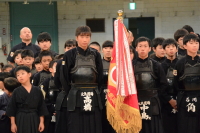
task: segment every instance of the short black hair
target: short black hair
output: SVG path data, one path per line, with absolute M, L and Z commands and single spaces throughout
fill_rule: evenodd
M 183 45 L 186 45 L 189 41 L 193 40 L 194 41 L 200 42 L 200 41 L 199 37 L 194 34 L 191 34 L 191 33 L 187 35 L 183 38 Z
M 17 56 L 22 53 L 23 50 L 22 49 L 18 49 L 20 50 L 16 50 L 14 53 L 13 57 L 14 61 L 16 57 Z
M 21 53 L 21 55 L 22 59 L 26 57 L 33 57 L 34 59 L 34 54 L 32 50 L 26 49 L 24 49 Z
M 53 61 L 54 57 L 52 53 L 53 52 L 47 51 L 49 50 L 43 50 L 45 51 L 41 51 L 38 56 L 40 59 L 40 63 L 42 59 L 42 57 L 47 56 L 51 56 L 51 57 Z
M 68 47 L 77 46 L 76 40 L 72 39 L 70 39 L 66 41 L 64 45 L 64 48 Z
M 40 43 L 38 42 L 49 41 L 51 42 L 52 41 L 51 36 L 50 34 L 46 32 L 43 32 L 39 34 L 37 38 L 37 42 Z
M 38 58 L 37 56 L 34 61 L 34 64 L 38 64 L 41 63 L 40 60 L 39 56 Z
M 90 47 L 92 45 L 98 46 L 101 50 L 101 47 L 99 43 L 95 41 L 93 42 L 92 42 L 87 46 Z
M 189 25 L 186 25 L 182 27 L 182 28 L 187 30 L 189 33 L 194 32 L 193 28 Z
M 15 69 L 14 73 L 16 76 L 16 74 L 19 70 L 23 70 L 27 72 L 28 73 L 32 72 L 31 71 L 29 67 L 23 65 L 21 66 L 17 66 Z
M 5 78 L 3 82 L 4 84 L 5 89 L 9 91 L 9 92 L 13 92 L 15 88 L 19 87 L 20 85 L 20 84 L 16 78 L 12 77 L 7 77 L 9 78 Z
M 54 63 L 58 63 L 57 62 L 56 60 L 52 60 L 49 64 L 49 68 L 53 68 Z
M 86 35 L 91 36 L 91 30 L 89 26 L 81 26 L 77 28 L 75 33 L 75 37 L 76 36 L 82 35 L 80 36 Z
M 4 65 L 2 69 L 2 71 L 3 71 L 8 68 L 13 68 L 11 69 L 15 68 L 11 65 L 9 64 L 5 65 Z
M 63 58 L 64 56 L 64 54 L 58 54 L 60 55 L 56 55 L 55 58 L 55 59 L 59 60 Z
M 187 35 L 188 34 L 189 34 L 187 30 L 185 29 L 178 29 L 174 34 L 174 38 L 178 43 L 178 39 Z
M 138 37 L 140 38 L 136 39 L 135 44 L 136 48 L 139 42 L 147 41 L 149 45 L 150 48 L 151 46 L 151 40 L 149 38 L 145 37 Z
M 113 49 L 113 41 L 108 40 L 106 41 L 102 44 L 102 48 L 108 47 L 112 47 Z
M 177 40 L 175 40 L 172 38 L 167 38 L 169 39 L 165 39 L 162 44 L 164 50 L 166 47 L 167 46 L 172 44 L 175 45 L 176 49 L 178 46 L 178 45 L 176 41 Z
M 152 41 L 152 47 L 156 48 L 158 45 L 162 45 L 162 44 L 165 39 L 162 37 L 156 37 L 158 38 L 154 38 Z

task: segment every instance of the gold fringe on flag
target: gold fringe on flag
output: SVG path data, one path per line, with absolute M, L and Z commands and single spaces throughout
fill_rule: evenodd
M 107 118 L 112 126 L 114 130 L 116 130 L 117 133 L 137 133 L 141 130 L 142 126 L 142 122 L 141 117 L 139 110 L 129 106 L 130 105 L 124 104 L 124 98 L 126 98 L 119 95 L 118 95 L 116 99 L 115 109 L 108 101 L 107 104 Z M 125 122 L 127 121 L 128 123 Z

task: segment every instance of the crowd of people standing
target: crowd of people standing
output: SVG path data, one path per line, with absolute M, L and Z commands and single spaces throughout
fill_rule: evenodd
M 110 40 L 106 40 L 102 45 L 97 42 L 90 42 L 92 33 L 88 26 L 79 26 L 75 32 L 75 38 L 67 40 L 64 45 L 63 54 L 58 54 L 51 50 L 51 45 L 52 39 L 49 33 L 45 32 L 40 33 L 37 38 L 37 45 L 31 43 L 32 35 L 31 30 L 27 27 L 21 28 L 20 33 L 21 43 L 12 48 L 7 58 L 8 64 L 2 66 L 0 74 L 0 87 L 4 92 L 0 97 L 0 133 L 36 133 L 40 132 L 47 133 L 115 133 L 115 131 L 109 123 L 106 114 L 106 97 L 108 81 L 109 64 L 110 64 L 114 42 Z M 200 124 L 200 110 L 199 106 L 200 96 L 200 75 L 199 42 L 200 42 L 199 35 L 195 33 L 191 26 L 186 25 L 174 33 L 174 37 L 165 39 L 162 37 L 157 37 L 152 40 L 146 37 L 140 37 L 135 40 L 135 44 L 133 46 L 134 37 L 131 31 L 127 30 L 127 39 L 130 46 L 130 53 L 133 66 L 138 98 L 138 103 L 141 115 L 142 123 L 142 129 L 139 133 L 200 133 Z M 155 52 L 149 56 L 150 50 Z

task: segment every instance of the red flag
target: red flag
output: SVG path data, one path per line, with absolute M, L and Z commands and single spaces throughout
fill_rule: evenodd
M 140 131 L 142 126 L 141 122 L 142 122 L 139 110 L 135 80 L 132 66 L 132 62 L 130 56 L 130 51 L 128 42 L 127 37 L 126 35 L 127 31 L 123 23 L 122 24 L 120 20 L 115 20 L 114 25 L 115 38 L 115 42 L 113 50 L 112 59 L 110 63 L 108 82 L 107 104 L 107 118 L 110 123 L 115 130 L 119 133 L 136 133 Z

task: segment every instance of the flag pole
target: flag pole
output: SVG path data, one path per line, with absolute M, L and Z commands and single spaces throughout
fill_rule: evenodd
M 107 118 L 114 130 L 118 133 L 138 133 L 141 129 L 142 125 L 142 121 L 139 109 L 137 95 L 135 80 L 132 64 L 130 57 L 130 53 L 129 46 L 127 38 L 128 37 L 127 30 L 124 25 L 123 22 L 123 11 L 119 9 L 117 20 L 115 20 L 114 25 L 115 40 L 113 50 L 112 56 L 109 69 L 108 83 L 107 102 L 106 107 L 107 105 Z

